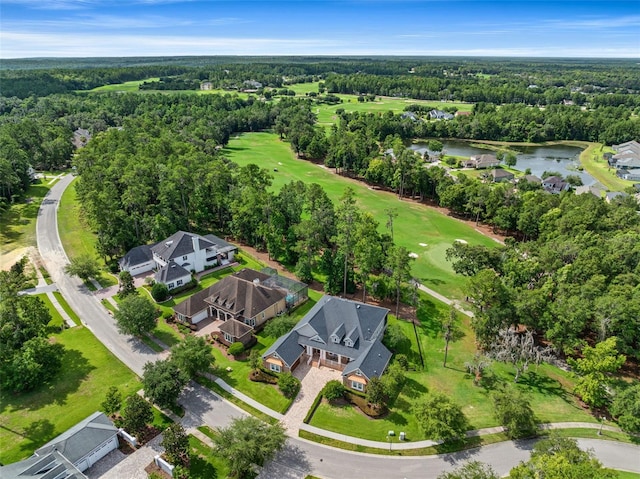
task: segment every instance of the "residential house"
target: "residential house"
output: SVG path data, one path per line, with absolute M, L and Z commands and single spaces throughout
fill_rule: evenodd
M 413 112 L 411 111 L 406 111 L 401 114 L 401 118 L 404 119 L 408 119 L 415 122 L 419 120 L 418 116 Z
M 523 179 L 530 183 L 541 184 L 542 182 L 541 178 L 538 177 L 534 175 L 528 174 L 530 175 L 525 175 L 521 180 Z
M 200 90 L 205 91 L 209 91 L 213 89 L 213 83 L 209 81 L 205 81 L 200 84 Z
M 428 112 L 430 119 L 446 120 L 450 120 L 454 118 L 454 115 L 444 111 L 435 109 Z
M 622 200 L 625 198 L 629 197 L 630 195 L 624 192 L 620 192 L 618 191 L 616 192 L 607 192 L 605 196 L 605 200 L 607 203 L 611 203 L 617 200 Z
M 623 168 L 616 171 L 616 175 L 621 178 L 627 180 L 633 181 L 637 181 L 640 180 L 640 168 L 636 168 L 630 169 Z
M 251 329 L 259 329 L 270 319 L 286 311 L 287 307 L 287 296 L 293 294 L 273 284 L 270 275 L 246 268 L 240 271 L 227 276 L 211 286 L 193 295 L 173 308 L 177 318 L 181 321 L 196 324 L 207 318 L 212 318 L 227 321 L 232 319 L 248 325 Z M 237 328 L 233 332 L 240 332 Z
M 325 366 L 342 371 L 343 384 L 348 387 L 358 391 L 365 391 L 367 383 L 374 377 L 379 377 L 384 373 L 392 354 L 381 342 L 387 322 L 388 309 L 336 297 L 324 295 L 289 333 L 279 338 L 263 355 L 264 366 L 275 372 L 291 372 L 303 361 L 316 366 Z
M 492 179 L 493 177 L 493 182 L 497 183 L 500 182 L 511 182 L 514 178 L 514 174 L 506 170 L 502 169 L 494 169 L 491 171 Z
M 640 144 L 636 141 L 629 141 L 618 145 L 613 145 L 613 149 L 617 152 L 608 159 L 609 165 L 617 169 L 627 169 L 640 168 Z
M 33 456 L 26 460 L 0 467 L 0 477 L 7 479 L 36 477 L 41 478 L 86 478 L 83 472 L 112 451 L 118 447 L 118 430 L 104 413 L 96 412 L 35 451 Z
M 587 194 L 591 194 L 597 198 L 601 198 L 602 196 L 602 190 L 596 187 L 591 185 L 592 186 L 580 186 L 575 189 L 575 193 L 576 195 Z
M 482 169 L 495 168 L 499 166 L 500 162 L 495 155 L 487 154 L 483 154 L 481 155 L 471 156 L 469 160 L 466 160 L 462 162 L 463 167 L 469 168 Z
M 255 337 L 253 334 L 253 327 L 234 319 L 229 319 L 222 324 L 219 328 L 219 332 L 217 335 L 219 341 L 229 346 L 236 342 L 242 343 L 245 349 L 250 347 L 256 342 Z
M 247 92 L 254 92 L 263 87 L 263 83 L 253 80 L 247 80 L 243 82 L 243 86 L 242 91 Z
M 570 184 L 566 182 L 560 177 L 556 176 L 552 176 L 542 180 L 542 185 L 544 190 L 550 193 L 555 194 L 559 194 L 563 191 L 566 191 L 570 189 Z
M 73 137 L 72 142 L 77 149 L 84 147 L 89 141 L 92 137 L 91 133 L 85 129 L 79 128 L 73 132 Z
M 212 234 L 203 236 L 196 234 L 179 231 L 168 238 L 153 245 L 143 245 L 132 248 L 119 262 L 120 270 L 129 271 L 133 276 L 156 270 L 155 280 L 166 284 L 169 289 L 174 289 L 189 281 L 191 272 L 197 273 L 218 266 L 228 264 L 233 261 L 234 256 L 237 251 L 237 247 Z

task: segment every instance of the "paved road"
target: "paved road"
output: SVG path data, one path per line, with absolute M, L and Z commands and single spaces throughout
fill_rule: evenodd
M 448 455 L 424 457 L 393 457 L 351 453 L 292 437 L 277 459 L 266 467 L 261 478 L 303 478 L 307 473 L 327 478 L 367 477 L 372 479 L 413 478 L 424 478 L 435 477 L 444 470 L 450 470 L 466 460 L 479 460 L 490 464 L 501 475 L 505 474 L 520 461 L 528 458 L 533 442 L 506 442 Z M 63 269 L 68 260 L 61 244 L 57 228 L 56 213 L 62 193 L 73 178 L 66 176 L 53 187 L 42 203 L 37 222 L 37 234 L 38 248 L 45 264 L 59 290 L 80 318 L 109 349 L 137 374 L 141 374 L 144 363 L 163 357 L 148 349 L 144 344 L 119 334 L 112 318 L 80 280 L 64 274 Z M 184 393 L 180 401 L 186 412 L 183 422 L 187 428 L 203 424 L 213 427 L 227 426 L 232 418 L 245 414 L 206 388 L 191 384 Z M 640 473 L 640 447 L 631 445 L 593 440 L 579 440 L 580 447 L 593 448 L 597 456 L 605 465 Z
M 68 174 L 53 186 L 42 202 L 38 215 L 36 227 L 37 243 L 38 249 L 45 265 L 57 287 L 72 308 L 76 312 L 83 322 L 109 350 L 119 358 L 138 375 L 142 374 L 144 363 L 157 360 L 160 356 L 138 340 L 121 335 L 117 330 L 113 319 L 99 302 L 78 278 L 70 276 L 64 273 L 64 266 L 69 262 L 61 243 L 57 226 L 57 211 L 61 195 L 74 177 Z

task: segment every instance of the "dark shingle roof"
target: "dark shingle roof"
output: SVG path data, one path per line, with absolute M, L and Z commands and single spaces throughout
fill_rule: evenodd
M 359 369 L 369 380 L 373 377 L 380 377 L 386 368 L 391 357 L 392 353 L 384 346 L 380 340 L 377 340 L 372 343 L 356 360 L 349 363 L 343 371 L 343 375 L 347 375 Z
M 117 434 L 118 430 L 104 413 L 100 412 L 96 412 L 84 420 L 77 424 L 35 451 L 35 454 L 40 456 L 45 455 L 55 450 L 59 452 L 71 462 L 74 463 L 115 435 Z
M 230 334 L 233 338 L 241 338 L 252 331 L 252 328 L 244 323 L 241 322 L 234 319 L 227 319 L 221 326 L 220 324 L 219 330 L 224 333 Z
M 179 313 L 187 317 L 191 318 L 201 311 L 209 307 L 205 300 L 205 299 L 211 295 L 212 286 L 209 287 L 194 294 L 185 300 L 173 307 L 174 312 Z
M 241 314 L 247 318 L 251 318 L 263 311 L 272 305 L 285 298 L 286 294 L 280 290 L 269 288 L 259 283 L 245 280 L 235 274 L 224 278 L 212 286 L 212 290 L 210 296 L 205 300 L 209 304 L 220 307 L 235 314 Z M 255 272 L 257 275 L 262 273 Z
M 152 252 L 167 261 L 195 252 L 194 251 L 192 235 L 183 231 L 178 231 L 165 240 L 158 243 L 152 247 Z
M 288 367 L 291 367 L 302 354 L 306 350 L 303 346 L 299 344 L 297 331 L 294 330 L 281 337 L 264 353 L 262 357 L 265 358 L 275 352 L 279 358 L 283 360 Z
M 128 268 L 136 265 L 145 263 L 152 260 L 153 258 L 152 250 L 150 245 L 142 245 L 133 248 L 127 252 L 123 258 L 119 262 L 121 268 Z
M 179 265 L 173 261 L 171 261 L 165 266 L 158 270 L 154 276 L 156 281 L 164 283 L 170 282 L 184 277 L 191 273 L 183 267 Z

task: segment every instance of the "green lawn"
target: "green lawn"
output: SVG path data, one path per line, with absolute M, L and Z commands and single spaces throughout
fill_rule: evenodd
M 231 386 L 257 401 L 277 412 L 284 413 L 289 407 L 292 401 L 284 397 L 277 388 L 277 386 L 264 383 L 250 381 L 248 377 L 251 370 L 248 360 L 233 360 L 226 357 L 219 348 L 215 347 L 212 349 L 215 359 L 215 374 Z M 321 295 L 311 290 L 309 300 L 294 310 L 291 314 L 296 320 L 301 319 L 317 301 Z M 254 346 L 261 354 L 276 341 L 276 337 L 268 337 L 261 332 L 257 334 L 258 343 Z M 231 368 L 231 371 L 226 371 L 227 367 Z
M 75 186 L 76 179 L 66 189 L 61 199 L 58 211 L 58 228 L 61 241 L 67 255 L 71 259 L 79 256 L 86 255 L 94 257 L 103 268 L 101 275 L 95 279 L 104 287 L 110 286 L 118 284 L 116 277 L 106 271 L 106 266 L 103 259 L 97 254 L 96 249 L 97 236 L 92 232 L 81 212 L 80 204 L 77 198 Z
M 64 325 L 64 321 L 62 317 L 51 301 L 49 299 L 46 293 L 36 295 L 39 299 L 43 301 L 50 313 L 52 318 L 48 325 L 50 327 L 55 330 L 59 330 Z
M 475 351 L 475 340 L 469 324 L 469 319 L 465 317 L 463 323 L 463 338 L 450 344 L 446 369 L 442 364 L 444 353 L 444 342 L 441 336 L 439 318 L 448 312 L 448 306 L 421 294 L 421 307 L 418 314 L 421 323 L 417 330 L 425 362 L 425 368 L 421 369 L 415 333 L 411 324 L 404 321 L 398 322 L 411 340 L 411 350 L 402 351 L 417 368 L 407 373 L 407 383 L 399 396 L 391 406 L 389 414 L 384 419 L 371 420 L 351 406 L 332 406 L 328 404 L 321 404 L 312 418 L 311 425 L 341 433 L 384 442 L 388 430 L 405 432 L 409 441 L 425 439 L 412 414 L 411 405 L 429 390 L 440 391 L 455 399 L 470 421 L 472 429 L 496 426 L 490 394 L 501 383 L 513 383 L 513 367 L 494 361 L 481 386 L 474 386 L 471 376 L 465 372 L 464 362 L 471 360 Z M 525 392 L 538 419 L 542 422 L 576 421 L 597 423 L 595 418 L 584 411 L 570 392 L 573 386 L 573 380 L 569 373 L 548 365 L 534 366 L 519 380 L 517 387 Z M 398 321 L 390 316 L 390 324 Z
M 145 82 L 158 81 L 160 78 L 150 78 L 143 80 L 137 80 L 116 84 L 104 85 L 88 91 L 90 92 L 135 92 L 140 91 L 138 86 Z
M 222 458 L 214 453 L 212 448 L 205 444 L 194 436 L 190 435 L 189 439 L 191 462 L 190 473 L 190 477 L 194 479 L 223 479 L 228 477 L 230 473 L 230 469 L 227 462 Z
M 88 329 L 80 326 L 53 336 L 66 347 L 66 351 L 63 360 L 63 367 L 57 378 L 50 384 L 46 384 L 35 391 L 19 395 L 3 395 L 0 401 L 0 462 L 6 464 L 26 458 L 37 448 L 74 425 L 94 412 L 98 411 L 108 389 L 112 385 L 118 386 L 123 395 L 129 395 L 140 389 L 141 385 L 135 375 L 106 349 L 93 335 Z
M 0 215 L 0 248 L 3 255 L 7 254 L 19 248 L 30 247 L 36 247 L 36 232 L 35 228 L 38 211 L 43 198 L 48 192 L 52 185 L 48 185 L 48 180 L 45 182 L 40 181 L 30 186 L 23 197 Z
M 640 474 L 631 472 L 623 471 L 617 471 L 618 473 L 618 478 L 621 479 L 640 479 Z
M 56 291 L 53 294 L 62 308 L 77 325 L 81 325 L 81 321 L 77 314 L 73 311 L 60 292 Z
M 274 176 L 273 188 L 278 191 L 285 183 L 295 180 L 320 184 L 335 204 L 348 185 L 356 191 L 356 197 L 361 208 L 373 214 L 380 224 L 380 231 L 384 230 L 387 219 L 385 209 L 396 208 L 399 214 L 394 223 L 394 233 L 396 243 L 419 255 L 413 266 L 413 274 L 425 285 L 449 297 L 464 298 L 463 289 L 467 279 L 456 275 L 445 258 L 445 252 L 456 239 L 463 239 L 470 244 L 497 245 L 493 240 L 479 233 L 466 224 L 445 215 L 423 205 L 408 201 L 401 201 L 392 193 L 370 189 L 366 184 L 339 176 L 325 168 L 307 161 L 295 159 L 291 151 L 288 143 L 280 141 L 277 135 L 265 132 L 233 136 L 225 152 L 229 158 L 241 165 L 254 163 L 269 170 Z M 420 246 L 421 242 L 428 246 Z

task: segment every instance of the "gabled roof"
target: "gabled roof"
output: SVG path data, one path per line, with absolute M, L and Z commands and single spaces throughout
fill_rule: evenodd
M 241 314 L 247 318 L 251 318 L 265 310 L 270 306 L 285 298 L 286 294 L 282 291 L 277 289 L 273 289 L 260 284 L 259 279 L 260 276 L 256 276 L 257 281 L 248 281 L 242 278 L 249 276 L 249 273 L 242 271 L 224 278 L 212 286 L 211 294 L 205 301 L 211 305 L 220 307 L 235 314 Z M 263 275 L 254 271 L 255 275 Z
M 375 306 L 345 299 L 324 295 L 298 323 L 291 332 L 282 337 L 267 350 L 263 357 L 275 353 L 286 362 L 285 356 L 290 357 L 295 356 L 294 361 L 304 350 L 303 346 L 319 347 L 326 351 L 356 360 L 370 347 L 373 342 L 379 341 L 384 329 L 383 325 L 389 310 Z M 333 333 L 342 332 L 343 327 L 345 332 L 344 337 L 340 343 L 333 343 L 330 338 Z M 347 346 L 344 340 L 350 337 L 354 342 L 353 347 Z
M 220 325 L 219 330 L 224 333 L 230 334 L 233 338 L 240 338 L 251 332 L 252 328 L 246 324 L 232 318 L 227 320 Z
M 194 252 L 193 237 L 194 236 L 201 238 L 199 235 L 194 235 L 182 231 L 178 231 L 163 241 L 159 242 L 151 248 L 154 254 L 155 254 L 167 261 L 176 258 L 184 256 Z
M 156 281 L 160 282 L 165 283 L 177 280 L 185 277 L 186 276 L 190 276 L 191 273 L 183 267 L 179 265 L 174 261 L 170 261 L 168 264 L 161 268 L 155 273 L 154 277 Z
M 525 175 L 523 178 L 527 181 L 531 183 L 535 183 L 539 184 L 543 181 L 538 177 L 530 174 L 531 175 Z
M 211 286 L 192 295 L 185 300 L 173 307 L 174 312 L 178 313 L 190 318 L 208 307 L 208 303 L 204 300 L 211 295 L 212 286 Z
M 126 268 L 140 264 L 146 263 L 153 260 L 153 254 L 150 245 L 142 245 L 133 248 L 127 252 L 123 258 L 119 262 L 121 268 Z
M 271 355 L 276 355 L 290 368 L 306 349 L 298 343 L 299 336 L 297 331 L 293 330 L 277 339 L 275 343 L 264 353 L 262 357 L 265 358 Z
M 66 431 L 43 446 L 35 451 L 35 455 L 42 456 L 48 454 L 54 450 L 59 452 L 72 463 L 75 463 L 97 447 L 117 434 L 118 430 L 104 413 L 100 412 L 95 413 Z
M 392 355 L 392 353 L 384 346 L 380 340 L 377 340 L 372 343 L 363 353 L 358 359 L 347 364 L 347 365 L 343 372 L 343 376 L 346 376 L 358 370 L 369 380 L 373 377 L 380 377 L 386 368 Z
M 492 175 L 494 179 L 501 178 L 513 178 L 514 174 L 506 170 L 502 169 L 493 169 L 492 171 Z

